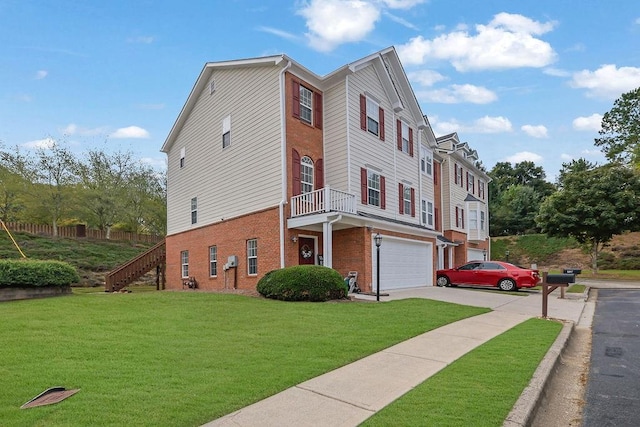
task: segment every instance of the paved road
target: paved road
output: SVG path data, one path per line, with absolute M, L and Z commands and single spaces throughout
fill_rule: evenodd
M 589 377 L 585 399 L 586 403 L 583 421 L 583 427 L 630 426 L 640 426 L 640 289 L 605 289 L 599 288 L 592 329 L 593 336 Z

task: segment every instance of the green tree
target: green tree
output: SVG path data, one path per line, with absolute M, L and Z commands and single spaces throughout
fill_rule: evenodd
M 622 165 L 613 163 L 599 167 L 583 159 L 564 164 L 558 180 L 559 188 L 557 192 L 547 198 L 542 204 L 536 220 L 541 229 L 550 236 L 563 237 L 572 237 L 589 249 L 594 273 L 598 271 L 598 257 L 600 252 L 613 236 L 629 230 L 637 230 L 640 223 L 640 176 L 632 169 Z
M 626 164 L 632 164 L 639 168 L 640 164 L 640 88 L 639 88 L 623 94 L 615 101 L 612 109 L 608 112 L 604 114 L 601 124 L 600 137 L 595 139 L 595 145 L 601 147 L 607 158 L 612 161 L 620 162 Z
M 489 173 L 492 180 L 489 184 L 489 211 L 491 216 L 490 227 L 490 234 L 495 236 L 537 232 L 537 225 L 534 219 L 539 209 L 540 203 L 547 197 L 555 191 L 554 185 L 546 181 L 546 175 L 543 168 L 530 161 L 522 161 L 513 166 L 508 162 L 498 162 Z
M 83 216 L 88 225 L 95 227 L 106 232 L 106 238 L 110 238 L 111 227 L 117 222 L 123 218 L 125 206 L 125 196 L 131 171 L 136 165 L 131 152 L 117 152 L 110 154 L 104 151 L 95 149 L 87 152 L 84 159 L 78 166 L 79 176 L 82 189 L 83 209 Z
M 69 149 L 56 142 L 49 148 L 40 148 L 36 150 L 35 174 L 36 184 L 36 197 L 34 201 L 39 209 L 41 215 L 47 217 L 53 228 L 54 237 L 58 236 L 58 224 L 64 215 L 72 211 L 75 207 L 73 200 L 75 193 L 74 185 L 78 182 L 77 171 L 78 161 Z

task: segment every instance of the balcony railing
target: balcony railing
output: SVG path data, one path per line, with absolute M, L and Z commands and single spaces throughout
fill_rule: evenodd
M 321 189 L 295 196 L 291 198 L 291 216 L 294 217 L 323 212 L 341 212 L 356 214 L 356 196 L 352 194 L 343 191 L 332 189 L 328 186 Z

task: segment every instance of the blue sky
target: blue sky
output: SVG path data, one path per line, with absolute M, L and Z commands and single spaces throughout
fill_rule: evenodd
M 640 86 L 640 2 L 634 0 L 445 1 L 441 0 L 165 1 L 0 0 L 0 139 L 5 147 L 19 146 L 26 150 L 49 144 L 51 140 L 64 140 L 78 154 L 89 148 L 130 150 L 154 166 L 163 167 L 165 156 L 160 149 L 205 62 L 246 58 L 285 53 L 320 76 L 392 44 L 396 47 L 420 103 L 438 136 L 455 131 L 476 150 L 488 170 L 498 162 L 532 160 L 553 180 L 564 162 L 581 157 L 600 164 L 606 160 L 593 144 L 603 115 L 621 94 Z

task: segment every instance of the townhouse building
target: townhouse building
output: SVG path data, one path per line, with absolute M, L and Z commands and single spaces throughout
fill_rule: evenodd
M 167 154 L 167 288 L 180 288 L 184 279 L 195 278 L 200 289 L 254 289 L 260 277 L 272 270 L 299 264 L 323 265 L 338 270 L 343 276 L 356 271 L 361 289 L 374 292 L 379 281 L 381 290 L 434 285 L 436 267 L 452 264 L 465 251 L 487 248 L 483 233 L 474 233 L 470 223 L 455 225 L 448 210 L 461 207 L 469 216 L 472 209 L 479 212 L 484 199 L 475 188 L 471 193 L 477 200 L 465 200 L 449 167 L 453 162 L 471 172 L 471 157 L 464 159 L 463 150 L 454 144 L 457 136 L 444 140 L 437 139 L 415 96 L 393 46 L 346 65 L 322 77 L 285 55 L 206 63 L 161 150 Z M 381 235 L 380 278 L 377 277 L 375 235 Z M 446 194 L 453 178 L 455 198 Z M 473 181 L 478 187 L 481 174 L 475 173 Z M 468 242 L 465 233 L 475 239 Z M 488 222 L 485 202 L 484 219 Z

